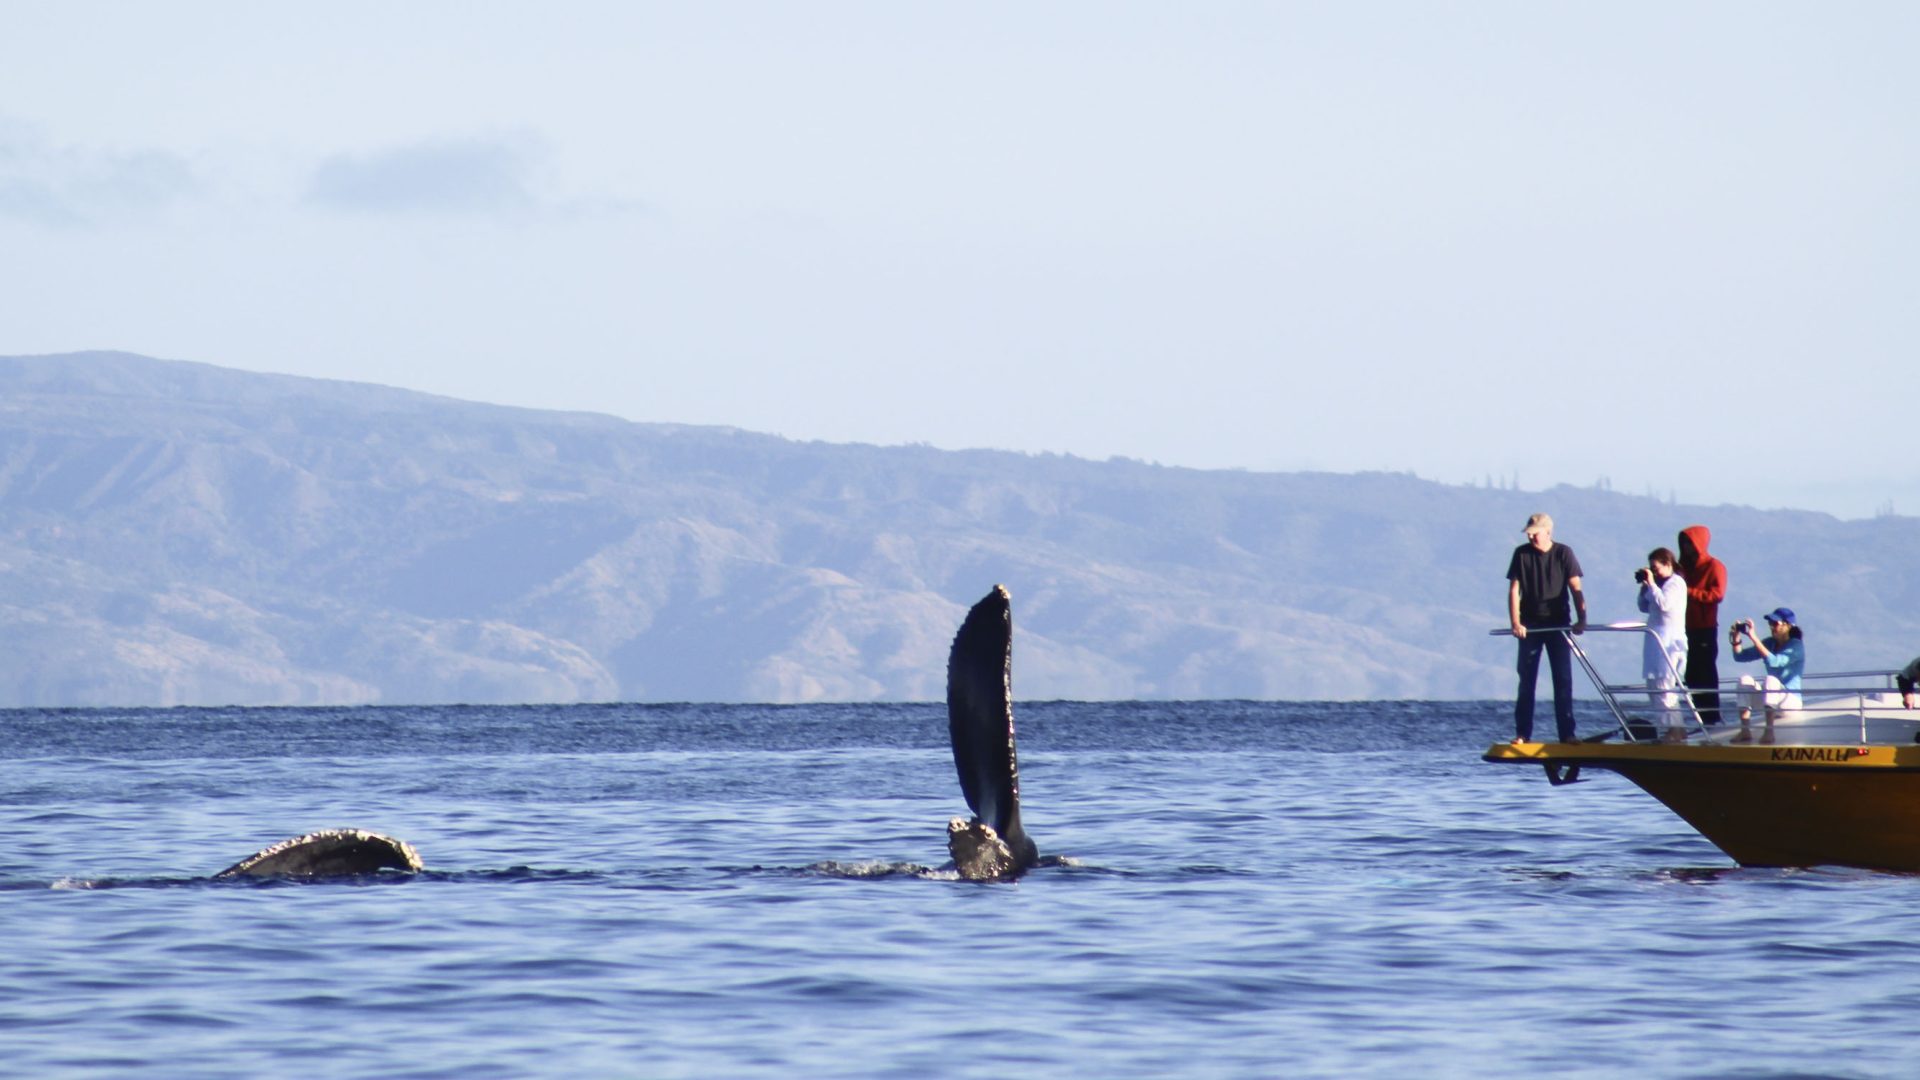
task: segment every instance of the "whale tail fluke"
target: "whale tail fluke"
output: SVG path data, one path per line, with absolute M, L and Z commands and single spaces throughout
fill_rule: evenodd
M 953 642 L 948 667 L 948 696 L 950 737 L 962 793 L 974 816 L 971 824 L 956 818 L 949 825 L 949 849 L 963 878 L 989 879 L 1013 876 L 1038 861 L 1037 847 L 1021 828 L 1018 773 L 1010 682 L 1011 652 L 1011 598 L 1004 586 L 998 585 L 969 611 Z
M 261 877 L 321 878 L 372 874 L 384 868 L 416 873 L 425 867 L 415 849 L 406 841 L 362 830 L 350 829 L 334 829 L 315 832 L 276 843 L 216 874 L 215 878 Z

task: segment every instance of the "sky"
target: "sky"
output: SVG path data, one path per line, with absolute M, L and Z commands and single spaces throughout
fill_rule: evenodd
M 0 355 L 113 349 L 248 369 L 381 383 L 473 400 L 740 428 L 824 441 L 999 448 L 1211 468 L 1410 471 L 1428 479 L 1539 490 L 1564 482 L 1693 503 L 1812 508 L 1848 517 L 1920 513 L 1920 467 L 1910 446 L 1920 314 L 1920 6 L 1903 3 L 1134 3 L 966 4 L 46 3 L 0 0 Z

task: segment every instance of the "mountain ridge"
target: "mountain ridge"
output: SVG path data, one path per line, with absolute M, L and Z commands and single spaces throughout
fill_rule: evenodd
M 1445 486 L 1404 474 L 1255 473 L 1011 452 L 801 442 L 753 432 L 478 403 L 367 384 L 254 373 L 117 352 L 0 358 L 0 617 L 20 647 L 0 660 L 0 705 L 301 704 L 627 700 L 939 700 L 946 645 L 965 608 L 997 581 L 1011 587 L 1020 633 L 1016 685 L 1023 698 L 1479 698 L 1511 693 L 1510 647 L 1485 636 L 1503 622 L 1504 564 L 1528 512 L 1546 508 L 1585 564 L 1596 619 L 1633 617 L 1630 570 L 1681 526 L 1705 519 L 1732 571 L 1737 611 L 1787 604 L 1802 612 L 1817 668 L 1894 666 L 1920 647 L 1920 588 L 1906 553 L 1920 549 L 1920 522 L 1904 517 L 1845 523 L 1816 512 L 1670 506 L 1648 498 L 1566 487 L 1537 492 Z

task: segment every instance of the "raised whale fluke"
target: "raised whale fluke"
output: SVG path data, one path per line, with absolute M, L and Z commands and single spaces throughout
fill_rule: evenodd
M 948 846 L 958 873 L 971 881 L 1013 878 L 1039 861 L 1037 847 L 1021 827 L 1018 777 L 1010 681 L 1011 653 L 1011 598 L 1004 586 L 997 585 L 969 611 L 953 642 L 949 658 L 948 695 L 950 737 L 962 792 L 973 816 L 970 821 L 954 818 L 948 824 Z
M 313 878 L 364 875 L 387 869 L 415 872 L 425 867 L 412 846 L 405 841 L 366 831 L 351 829 L 333 829 L 315 832 L 276 843 L 216 874 L 215 878 L 258 877 Z

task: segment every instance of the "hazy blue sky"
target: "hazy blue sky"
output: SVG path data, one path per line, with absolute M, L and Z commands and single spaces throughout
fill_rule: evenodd
M 1595 483 L 1692 501 L 1920 513 L 1920 472 L 1911 443 L 1920 324 L 1920 6 L 1909 4 L 684 4 L 120 4 L 0 2 L 0 354 L 114 348 L 252 369 L 371 381 L 487 401 L 757 429 L 801 438 L 1119 455 L 1200 467 L 1392 469 L 1452 482 Z

